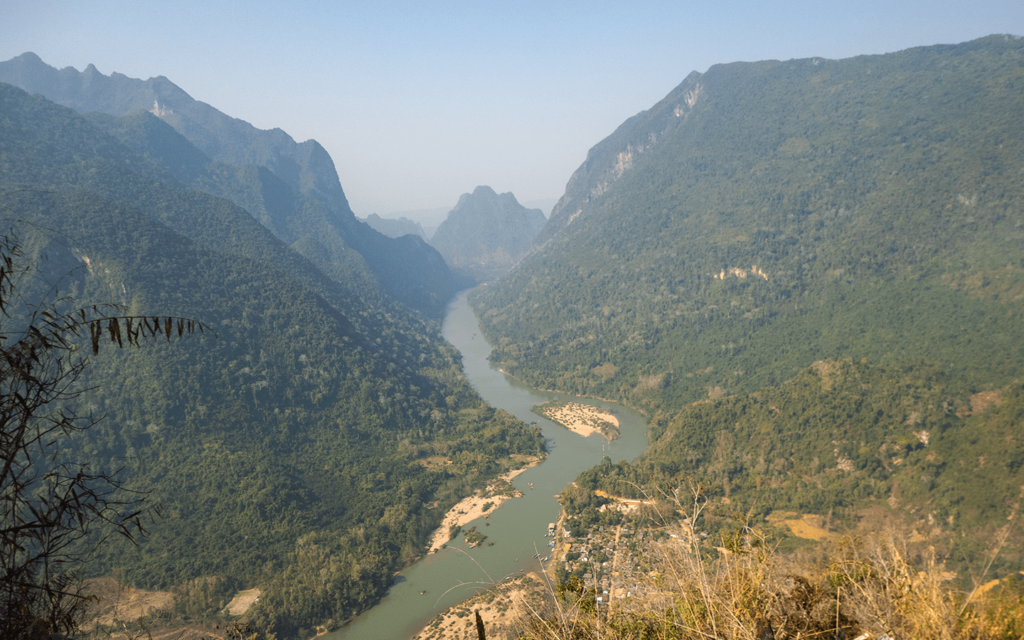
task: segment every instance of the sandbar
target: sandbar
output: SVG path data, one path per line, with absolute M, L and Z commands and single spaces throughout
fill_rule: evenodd
M 461 527 L 479 518 L 487 516 L 495 510 L 504 502 L 514 497 L 520 497 L 524 495 L 519 491 L 510 487 L 508 483 L 515 477 L 531 467 L 542 462 L 540 457 L 521 468 L 505 473 L 485 488 L 462 500 L 451 508 L 445 515 L 440 526 L 434 533 L 431 539 L 429 552 L 436 552 L 451 540 L 450 531 L 453 526 Z M 488 509 L 483 509 L 486 504 Z
M 614 439 L 618 434 L 619 422 L 615 416 L 609 412 L 590 405 L 573 402 L 543 404 L 534 408 L 534 412 L 551 420 L 584 437 L 599 433 L 609 440 Z

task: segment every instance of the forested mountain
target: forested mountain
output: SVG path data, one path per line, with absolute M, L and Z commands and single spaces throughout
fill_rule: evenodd
M 97 125 L 114 127 L 108 131 L 135 151 L 163 161 L 174 176 L 190 187 L 225 198 L 244 208 L 281 239 L 338 282 L 361 278 L 399 301 L 439 318 L 452 294 L 469 282 L 451 274 L 437 254 L 417 239 L 390 239 L 358 221 L 350 210 L 330 155 L 314 140 L 297 143 L 281 129 L 262 131 L 192 98 L 163 76 L 143 81 L 115 73 L 105 76 L 91 65 L 81 73 L 70 67 L 60 71 L 47 65 L 34 54 L 27 53 L 0 64 L 0 79 L 76 110 L 131 117 L 116 121 L 93 118 Z
M 675 411 L 693 401 L 779 384 L 818 359 L 851 357 L 882 365 L 927 358 L 958 379 L 1002 386 L 1020 374 L 1024 351 L 1024 183 L 1020 178 L 1024 162 L 1024 39 L 994 36 L 972 42 L 841 60 L 813 59 L 715 65 L 704 74 L 694 73 L 655 107 L 632 118 L 590 151 L 538 240 L 538 247 L 495 286 L 480 290 L 472 300 L 496 349 L 491 360 L 536 386 L 627 400 L 643 409 Z
M 489 186 L 479 186 L 471 193 L 463 194 L 444 222 L 439 226 L 430 241 L 454 271 L 482 282 L 495 280 L 509 270 L 526 254 L 535 236 L 545 224 L 546 218 L 540 209 L 528 209 L 520 205 L 512 193 L 497 194 Z
M 375 274 L 345 282 L 332 279 L 231 201 L 186 186 L 210 178 L 228 165 L 203 166 L 204 154 L 151 114 L 137 112 L 121 117 L 82 114 L 0 83 L 0 210 L 20 235 L 28 258 L 40 265 L 39 277 L 19 287 L 22 301 L 43 300 L 54 285 L 81 305 L 116 302 L 135 315 L 169 314 L 196 318 L 215 328 L 217 335 L 130 351 L 105 350 L 93 359 L 86 384 L 92 388 L 79 409 L 104 418 L 79 438 L 61 443 L 59 455 L 106 470 L 128 465 L 127 485 L 162 507 L 147 539 L 138 548 L 112 538 L 84 570 L 94 576 L 121 570 L 128 585 L 178 590 L 177 614 L 193 616 L 216 612 L 236 589 L 258 586 L 263 592 L 252 618 L 287 633 L 332 619 L 337 624 L 381 598 L 396 571 L 422 552 L 428 533 L 438 525 L 446 507 L 513 463 L 510 454 L 541 452 L 544 442 L 537 431 L 483 404 L 462 375 L 458 354 L 440 337 L 438 322 L 426 319 L 377 287 Z
M 812 59 L 718 65 L 691 75 L 659 104 L 632 118 L 589 152 L 530 254 L 508 275 L 470 297 L 494 349 L 492 361 L 537 387 L 623 400 L 652 415 L 651 448 L 636 463 L 594 467 L 562 499 L 578 531 L 620 520 L 591 489 L 634 498 L 653 481 L 662 488 L 702 482 L 715 503 L 707 522 L 727 529 L 735 525 L 729 514 L 764 516 L 777 509 L 820 514 L 852 527 L 867 506 L 898 511 L 955 563 L 991 564 L 994 550 L 1011 539 L 999 563 L 1019 563 L 1020 534 L 1002 528 L 1019 510 L 1024 446 L 1020 436 L 1024 332 L 1024 65 L 1024 39 L 994 35 L 974 42 L 839 60 Z

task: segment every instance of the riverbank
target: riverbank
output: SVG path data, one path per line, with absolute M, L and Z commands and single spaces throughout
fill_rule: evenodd
M 485 591 L 438 614 L 413 640 L 478 640 L 475 614 L 479 613 L 488 637 L 494 639 L 518 637 L 527 630 L 526 626 L 531 619 L 543 617 L 552 606 L 553 599 L 550 581 L 535 571 L 507 578 Z
M 522 492 L 511 486 L 511 480 L 528 469 L 540 463 L 544 458 L 537 457 L 528 461 L 526 465 L 520 468 L 506 473 L 493 481 L 485 488 L 462 500 L 451 508 L 445 515 L 440 526 L 434 533 L 431 539 L 429 553 L 433 553 L 441 549 L 451 540 L 453 527 L 460 528 L 479 518 L 488 516 L 506 501 L 523 496 Z
M 434 620 L 437 615 L 492 584 L 491 578 L 525 575 L 543 570 L 536 554 L 547 555 L 553 538 L 546 535 L 550 523 L 557 520 L 560 510 L 554 497 L 581 473 L 608 457 L 613 463 L 637 458 L 647 446 L 647 419 L 626 407 L 598 401 L 603 410 L 612 410 L 620 423 L 620 436 L 610 443 L 602 438 L 569 437 L 563 427 L 536 417 L 531 408 L 555 400 L 558 395 L 530 389 L 491 367 L 487 358 L 491 351 L 468 304 L 463 293 L 450 307 L 443 326 L 444 337 L 461 353 L 465 375 L 472 386 L 490 405 L 504 410 L 525 422 L 537 421 L 548 441 L 546 459 L 512 481 L 526 493 L 522 498 L 505 500 L 500 508 L 489 513 L 488 526 L 479 526 L 481 521 L 463 526 L 463 531 L 477 523 L 477 530 L 487 535 L 487 542 L 470 552 L 462 538 L 447 542 L 448 550 L 428 554 L 402 571 L 381 602 L 323 640 L 376 640 L 380 638 L 411 638 Z M 488 626 L 488 638 L 500 638 Z M 575 402 L 588 403 L 587 399 L 572 397 Z M 482 494 L 474 504 L 482 508 Z M 451 527 L 442 530 L 446 539 Z M 471 610 L 462 623 L 474 616 Z

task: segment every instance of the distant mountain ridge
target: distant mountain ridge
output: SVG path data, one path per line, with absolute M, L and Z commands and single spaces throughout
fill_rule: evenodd
M 419 223 L 404 217 L 400 217 L 396 219 L 390 218 L 384 218 L 374 213 L 361 220 L 379 232 L 389 237 L 396 238 L 406 235 L 415 235 L 427 240 L 428 238 L 424 229 Z
M 0 64 L 0 80 L 82 112 L 94 111 L 119 116 L 134 113 L 133 124 L 147 133 L 129 133 L 127 121 L 119 123 L 115 133 L 127 143 L 146 144 L 148 152 L 160 154 L 160 144 L 171 145 L 162 155 L 178 154 L 170 166 L 178 179 L 191 186 L 228 199 L 242 207 L 335 280 L 370 279 L 369 289 L 378 286 L 397 299 L 434 317 L 441 316 L 448 299 L 467 282 L 450 274 L 444 263 L 425 242 L 388 239 L 357 220 L 350 209 L 331 157 L 315 139 L 297 143 L 281 129 L 261 130 L 194 99 L 162 75 L 145 81 L 114 73 L 107 77 L 90 64 L 82 73 L 70 67 L 60 70 L 48 66 L 35 54 L 27 53 Z M 182 143 L 158 126 L 157 119 L 169 125 L 200 153 L 184 152 Z
M 429 242 L 441 253 L 452 270 L 482 282 L 496 279 L 513 267 L 528 251 L 534 238 L 547 221 L 541 209 L 528 209 L 520 205 L 512 193 L 498 194 L 488 186 L 479 186 L 471 193 L 463 194 L 444 222 L 438 228 Z
M 304 193 L 311 192 L 334 204 L 347 203 L 331 158 L 315 140 L 297 143 L 282 129 L 260 130 L 245 121 L 227 116 L 210 105 L 196 100 L 163 75 L 145 80 L 135 79 L 116 72 L 105 76 L 90 63 L 82 73 L 70 67 L 59 70 L 48 65 L 34 53 L 28 52 L 0 64 L 0 80 L 19 87 L 31 93 L 39 93 L 53 101 L 81 112 L 95 111 L 120 116 L 139 109 L 148 111 L 172 125 L 208 157 L 239 165 L 253 165 L 266 167 L 292 189 Z

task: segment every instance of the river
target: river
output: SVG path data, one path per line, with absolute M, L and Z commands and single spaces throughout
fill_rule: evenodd
M 535 390 L 491 367 L 486 359 L 491 350 L 467 301 L 468 291 L 460 294 L 449 306 L 443 327 L 443 336 L 462 353 L 464 370 L 471 384 L 488 403 L 509 412 L 525 422 L 537 422 L 546 438 L 549 455 L 543 463 L 524 472 L 512 481 L 525 497 L 508 501 L 491 515 L 489 525 L 482 518 L 463 528 L 475 526 L 494 544 L 469 550 L 461 537 L 438 553 L 428 555 L 398 575 L 387 596 L 377 605 L 340 630 L 327 636 L 331 640 L 353 640 L 389 638 L 409 638 L 420 630 L 439 612 L 470 597 L 503 577 L 525 570 L 540 568 L 534 554 L 548 555 L 547 525 L 558 518 L 559 506 L 554 496 L 583 471 L 597 465 L 605 455 L 613 461 L 636 459 L 647 446 L 647 423 L 642 415 L 615 403 Z M 533 406 L 556 399 L 577 401 L 610 410 L 620 422 L 620 436 L 610 443 L 598 434 L 584 438 L 530 411 Z

